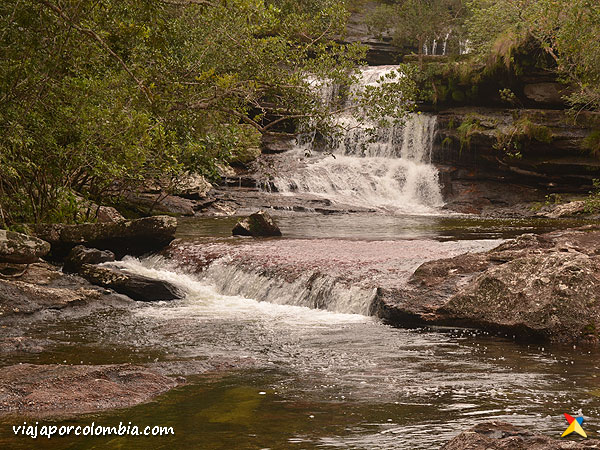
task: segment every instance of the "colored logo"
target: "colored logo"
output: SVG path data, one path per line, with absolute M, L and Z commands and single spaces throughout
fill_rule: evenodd
M 564 437 L 574 432 L 575 432 L 587 439 L 587 435 L 581 426 L 584 420 L 583 416 L 580 416 L 574 419 L 570 414 L 564 413 L 566 419 L 569 424 L 568 428 L 564 431 L 561 437 Z

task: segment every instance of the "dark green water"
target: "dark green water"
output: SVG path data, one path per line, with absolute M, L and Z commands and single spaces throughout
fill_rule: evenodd
M 286 238 L 331 238 L 373 240 L 430 239 L 445 240 L 486 239 L 505 239 L 512 238 L 524 233 L 543 233 L 565 228 L 576 227 L 595 222 L 576 219 L 517 218 L 509 219 L 490 218 L 484 219 L 471 216 L 394 216 L 379 214 L 336 214 L 326 215 L 274 212 L 281 230 Z M 206 217 L 202 218 L 181 218 L 178 230 L 178 236 L 184 239 L 192 239 L 199 236 L 226 237 L 231 235 L 231 230 L 237 221 L 238 217 Z
M 111 426 L 130 422 L 141 427 L 158 425 L 174 427 L 175 436 L 151 437 L 120 436 L 31 438 L 14 434 L 11 427 L 36 418 L 0 418 L 0 448 L 17 449 L 152 449 L 156 448 L 233 449 L 434 449 L 455 435 L 483 420 L 505 420 L 557 438 L 567 426 L 562 414 L 582 412 L 586 419 L 584 427 L 590 437 L 600 434 L 599 352 L 576 348 L 528 346 L 500 337 L 460 330 L 401 330 L 385 326 L 370 318 L 223 296 L 200 278 L 173 271 L 163 260 L 129 261 L 129 270 L 170 280 L 187 292 L 187 298 L 176 302 L 58 312 L 10 324 L 5 333 L 45 341 L 43 352 L 0 355 L 0 365 L 23 362 L 81 364 L 123 363 L 174 365 L 169 373 L 185 375 L 188 383 L 159 397 L 150 403 L 127 409 L 58 420 L 36 419 L 42 424 L 88 425 L 92 423 Z M 282 230 L 290 237 L 313 238 L 327 236 L 350 239 L 422 239 L 471 239 L 508 237 L 524 232 L 536 232 L 565 227 L 566 221 L 476 221 L 472 219 L 376 218 L 372 220 L 360 217 L 308 217 L 281 217 Z M 227 235 L 233 219 L 202 219 L 182 223 L 181 238 Z M 200 361 L 217 368 L 205 374 L 196 376 L 185 366 Z

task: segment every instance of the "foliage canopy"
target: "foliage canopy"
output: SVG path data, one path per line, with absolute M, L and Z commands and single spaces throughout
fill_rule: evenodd
M 76 220 L 76 196 L 102 202 L 149 179 L 174 180 L 186 171 L 215 176 L 217 164 L 230 160 L 233 151 L 247 133 L 243 126 L 251 126 L 262 133 L 274 131 L 293 120 L 321 128 L 331 124 L 331 113 L 311 86 L 306 74 L 344 84 L 351 83 L 365 51 L 358 45 L 340 45 L 335 40 L 344 30 L 347 13 L 342 0 L 59 0 L 5 0 L 0 5 L 0 130 L 0 226 L 22 221 Z

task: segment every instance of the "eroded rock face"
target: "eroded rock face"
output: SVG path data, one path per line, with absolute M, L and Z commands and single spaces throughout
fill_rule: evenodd
M 239 221 L 232 230 L 232 235 L 247 236 L 262 237 L 277 236 L 281 236 L 282 234 L 279 228 L 272 217 L 264 211 L 259 211 L 259 212 L 252 214 L 248 217 Z
M 559 343 L 598 343 L 600 324 L 600 227 L 585 227 L 581 229 L 555 232 L 539 236 L 524 235 L 485 253 L 461 255 L 457 257 L 428 262 L 420 266 L 412 276 L 407 289 L 379 289 L 371 312 L 393 324 L 403 326 L 426 324 L 464 325 Z
M 127 365 L 103 365 L 99 366 L 79 365 L 43 365 L 19 364 L 0 368 L 0 377 L 3 381 L 0 387 L 0 415 L 13 414 L 32 414 L 36 416 L 58 415 L 63 416 L 92 412 L 107 409 L 130 407 L 150 400 L 157 395 L 169 390 L 178 385 L 175 380 L 142 367 Z
M 61 258 L 67 255 L 74 246 L 81 245 L 114 252 L 117 257 L 121 257 L 127 254 L 134 255 L 140 255 L 161 249 L 174 239 L 177 226 L 177 219 L 167 216 L 155 216 L 128 221 L 124 221 L 116 223 L 91 223 L 76 225 L 52 224 L 43 224 L 35 226 L 34 231 L 36 236 L 49 242 L 52 247 L 52 257 Z
M 561 440 L 533 433 L 523 428 L 503 422 L 487 422 L 479 424 L 473 428 L 460 434 L 444 445 L 441 450 L 560 450 L 564 449 L 579 450 L 600 448 L 600 440 L 588 440 L 577 442 L 570 440 Z
M 0 230 L 0 262 L 20 264 L 28 264 L 36 262 L 40 258 L 48 254 L 50 250 L 50 244 L 42 239 L 11 231 Z
M 66 258 L 63 268 L 63 271 L 71 273 L 77 273 L 83 264 L 97 264 L 115 261 L 115 256 L 113 252 L 106 250 L 91 249 L 81 245 L 78 245 L 72 249 Z
M 183 298 L 185 295 L 182 291 L 167 281 L 159 280 L 140 275 L 127 273 L 113 268 L 99 266 L 88 264 L 83 264 L 79 270 L 79 274 L 91 283 L 100 286 L 111 289 L 117 292 L 139 301 L 165 301 Z

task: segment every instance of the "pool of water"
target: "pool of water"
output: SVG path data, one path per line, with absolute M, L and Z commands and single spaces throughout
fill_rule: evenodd
M 373 213 L 339 214 L 322 215 L 318 214 L 288 213 L 280 211 L 275 211 L 270 214 L 275 217 L 285 238 L 320 238 L 374 240 L 396 240 L 425 238 L 442 240 L 491 239 L 503 239 L 512 238 L 524 233 L 542 233 L 565 228 L 581 226 L 591 222 L 579 219 L 513 218 L 482 218 L 466 215 L 443 216 L 403 215 L 389 215 Z M 181 218 L 177 237 L 184 239 L 191 239 L 199 237 L 224 237 L 231 236 L 231 231 L 239 217 L 200 217 L 196 218 Z
M 366 316 L 260 302 L 241 296 L 225 296 L 207 280 L 176 269 L 163 260 L 154 258 L 128 262 L 128 270 L 169 280 L 187 292 L 184 300 L 68 313 L 56 313 L 14 322 L 6 333 L 46 341 L 43 352 L 0 357 L 1 366 L 20 362 L 76 364 L 131 363 L 149 365 L 223 361 L 223 368 L 201 375 L 185 373 L 188 383 L 161 396 L 150 403 L 127 409 L 39 423 L 117 425 L 121 422 L 141 425 L 173 426 L 174 437 L 57 437 L 37 440 L 12 434 L 11 427 L 28 418 L 0 418 L 0 448 L 86 449 L 91 448 L 128 449 L 181 448 L 222 449 L 435 449 L 453 436 L 483 420 L 505 420 L 557 438 L 567 426 L 562 413 L 582 413 L 586 419 L 583 427 L 591 437 L 600 433 L 600 383 L 597 377 L 600 366 L 600 353 L 583 348 L 527 346 L 503 337 L 456 329 L 394 329 Z M 505 238 L 524 232 L 538 232 L 565 227 L 566 221 L 478 221 L 471 218 L 405 218 L 341 216 L 306 216 L 279 216 L 284 235 L 291 238 L 394 239 L 460 239 Z M 184 220 L 178 234 L 184 239 L 228 235 L 235 218 Z

